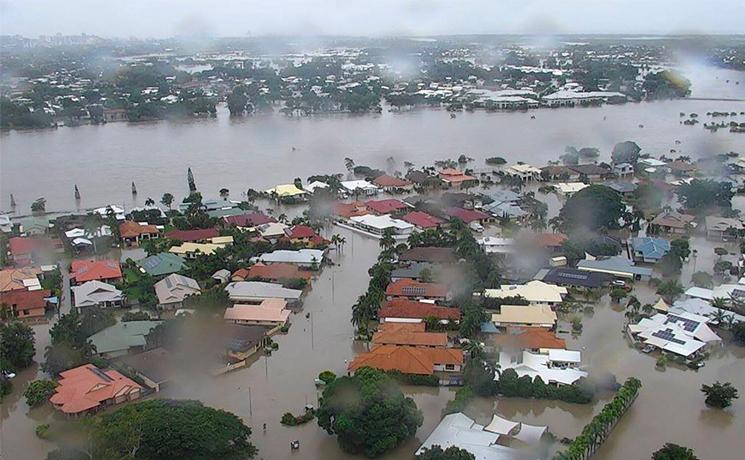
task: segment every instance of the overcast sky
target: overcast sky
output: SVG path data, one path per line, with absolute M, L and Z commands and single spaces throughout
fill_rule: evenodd
M 488 33 L 635 33 L 640 34 L 745 33 L 745 0 L 260 0 L 0 0 L 0 33 L 30 36 L 87 33 L 107 37 L 165 37 L 188 34 L 230 36 L 281 34 L 368 35 L 422 35 Z

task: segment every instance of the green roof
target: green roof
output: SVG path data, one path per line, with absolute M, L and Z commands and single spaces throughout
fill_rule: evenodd
M 176 273 L 187 267 L 183 258 L 177 255 L 170 253 L 164 252 L 150 256 L 140 261 L 139 264 L 146 272 L 152 276 L 161 276 Z
M 149 334 L 151 330 L 163 322 L 161 321 L 149 321 L 139 321 L 121 322 L 100 331 L 90 337 L 91 342 L 95 345 L 98 353 L 108 353 L 118 351 L 125 351 L 132 347 L 145 346 L 145 336 Z

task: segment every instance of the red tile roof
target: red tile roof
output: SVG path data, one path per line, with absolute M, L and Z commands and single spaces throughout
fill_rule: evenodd
M 381 200 L 370 200 L 365 203 L 366 207 L 371 211 L 377 214 L 387 214 L 402 210 L 408 209 L 410 207 L 402 201 L 395 199 L 383 199 Z
M 11 253 L 15 256 L 26 254 L 30 253 L 36 250 L 39 246 L 39 242 L 37 239 L 28 237 L 13 237 L 8 240 L 8 247 Z
M 356 201 L 351 203 L 346 203 L 340 202 L 335 204 L 334 209 L 334 213 L 339 216 L 350 218 L 348 217 L 359 216 L 364 215 L 369 213 L 368 209 L 363 202 Z
M 462 365 L 464 360 L 463 351 L 459 349 L 435 348 L 424 348 L 390 345 L 378 345 L 369 351 L 358 356 L 349 364 L 349 369 L 353 371 L 363 367 L 370 367 L 382 370 L 396 370 L 406 374 L 429 375 L 433 374 L 435 364 L 445 365 L 443 364 Z
M 374 184 L 380 187 L 406 187 L 412 184 L 409 181 L 392 176 L 385 174 L 379 176 L 372 181 Z
M 417 227 L 424 229 L 431 228 L 435 228 L 442 224 L 443 220 L 421 211 L 413 211 L 403 216 L 401 219 Z
M 447 294 L 447 288 L 441 284 L 435 283 L 426 283 L 411 279 L 402 279 L 389 284 L 385 292 L 386 296 L 401 297 L 424 298 L 444 298 Z
M 451 217 L 457 218 L 467 224 L 472 222 L 477 221 L 483 220 L 489 218 L 489 215 L 479 211 L 466 209 L 455 207 L 449 207 L 445 209 L 445 214 Z
M 276 220 L 272 217 L 259 212 L 249 213 L 241 215 L 231 216 L 227 216 L 222 219 L 228 224 L 242 227 L 254 227 L 268 223 L 276 222 Z
M 106 260 L 73 260 L 71 264 L 71 276 L 76 282 L 80 283 L 95 280 L 109 280 L 122 278 L 122 274 L 119 262 L 115 260 L 108 259 Z
M 378 316 L 381 318 L 399 318 L 422 319 L 433 317 L 442 320 L 458 320 L 461 314 L 459 308 L 445 307 L 439 306 L 432 304 L 405 299 L 393 299 L 388 302 L 379 311 Z
M 104 402 L 115 398 L 134 394 L 138 396 L 142 389 L 140 385 L 114 370 L 102 370 L 91 364 L 87 364 L 61 373 L 55 394 L 49 399 L 56 408 L 67 414 L 79 414 L 98 407 Z
M 3 292 L 0 292 L 0 304 L 5 304 L 11 307 L 13 311 L 28 310 L 42 310 L 40 314 L 43 315 L 43 311 L 46 307 L 46 298 L 51 296 L 51 290 L 37 290 L 31 291 L 24 289 L 17 289 Z
M 183 242 L 195 242 L 210 239 L 219 236 L 219 230 L 216 228 L 208 228 L 206 229 L 180 230 L 176 230 L 166 233 L 165 236 L 170 239 L 177 240 Z
M 119 226 L 120 234 L 122 238 L 135 238 L 141 235 L 146 234 L 156 234 L 159 232 L 158 228 L 154 225 L 140 225 L 139 223 L 132 221 L 124 221 Z
M 313 238 L 317 235 L 314 229 L 308 226 L 304 225 L 295 225 L 291 227 L 284 230 L 288 238 L 293 239 L 300 239 Z

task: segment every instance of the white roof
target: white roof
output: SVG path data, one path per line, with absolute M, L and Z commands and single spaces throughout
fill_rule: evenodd
M 581 363 L 581 352 L 577 351 L 562 349 L 549 349 L 548 353 L 549 358 L 551 361 Z
M 540 174 L 541 170 L 538 168 L 528 164 L 515 164 L 508 167 L 507 169 L 517 173 L 529 173 Z
M 394 228 L 400 230 L 409 230 L 415 227 L 411 224 L 402 220 L 391 218 L 391 216 L 386 214 L 384 215 L 377 215 L 367 214 L 360 216 L 354 216 L 350 217 L 351 221 L 367 226 L 382 230 L 389 228 Z
M 644 343 L 652 345 L 661 349 L 687 357 L 704 347 L 707 342 L 722 340 L 706 325 L 707 317 L 677 311 L 666 314 L 657 314 L 649 318 L 643 318 L 637 325 L 629 325 L 629 331 L 644 339 Z
M 580 92 L 568 90 L 560 90 L 556 92 L 542 97 L 542 99 L 550 101 L 554 100 L 575 99 L 588 99 L 595 98 L 618 97 L 625 97 L 624 94 L 617 92 L 593 91 Z
M 492 420 L 483 430 L 502 435 L 511 435 L 512 432 L 518 428 L 520 424 L 516 422 L 511 421 L 494 414 Z
M 285 229 L 289 228 L 289 226 L 283 223 L 279 222 L 268 222 L 270 223 L 263 224 L 258 227 L 257 228 L 262 237 L 273 237 L 278 236 L 280 237 L 285 235 Z
M 357 189 L 378 189 L 378 187 L 371 183 L 367 181 L 363 180 L 353 180 L 351 181 L 342 181 L 341 184 L 344 188 L 352 192 Z
M 275 299 L 295 300 L 301 298 L 302 290 L 284 288 L 281 284 L 255 281 L 240 281 L 229 283 L 225 288 L 231 299 L 238 301 L 245 300 L 264 299 L 277 298 Z
M 466 450 L 473 454 L 477 460 L 502 460 L 513 459 L 514 449 L 496 444 L 499 435 L 485 431 L 483 426 L 476 424 L 473 420 L 461 413 L 456 413 L 445 416 L 416 452 L 417 455 L 422 453 L 423 449 L 438 445 L 444 449 L 453 446 Z
M 253 262 L 272 263 L 289 263 L 310 265 L 314 263 L 321 264 L 323 257 L 323 251 L 315 249 L 302 249 L 298 250 L 276 250 L 251 259 Z
M 74 295 L 75 307 L 83 307 L 94 306 L 104 302 L 113 302 L 122 300 L 122 292 L 111 285 L 97 280 L 92 280 L 78 286 L 71 287 Z
M 537 280 L 533 280 L 523 285 L 503 285 L 498 289 L 486 289 L 484 292 L 485 297 L 496 298 L 514 297 L 519 296 L 532 303 L 560 303 L 562 300 L 562 296 L 567 294 L 567 288 L 550 284 Z
M 500 352 L 499 358 L 498 362 L 502 370 L 513 368 L 519 377 L 527 375 L 532 379 L 539 376 L 544 383 L 550 383 L 571 384 L 583 377 L 587 377 L 587 372 L 574 368 L 568 368 L 548 367 L 551 361 L 549 355 L 522 351 L 522 362 L 513 362 L 511 353 L 504 352 Z M 494 378 L 498 380 L 498 375 Z
M 312 193 L 313 192 L 317 189 L 325 189 L 329 187 L 329 184 L 319 181 L 314 181 L 304 187 L 307 191 Z
M 697 287 L 691 287 L 685 291 L 685 294 L 690 297 L 703 299 L 706 300 L 713 300 L 714 297 L 712 289 L 709 289 Z
M 563 182 L 561 183 L 557 183 L 556 186 L 561 193 L 566 195 L 575 193 L 589 186 L 585 183 L 579 182 L 575 182 L 567 183 Z

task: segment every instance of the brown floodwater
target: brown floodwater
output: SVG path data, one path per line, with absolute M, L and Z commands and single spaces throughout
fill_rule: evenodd
M 14 193 L 19 213 L 29 213 L 31 202 L 42 195 L 47 198 L 47 210 L 71 210 L 114 203 L 130 207 L 143 204 L 149 196 L 158 201 L 164 192 L 171 192 L 178 198 L 187 194 L 186 169 L 191 166 L 202 194 L 214 197 L 223 186 L 232 191 L 235 199 L 249 188 L 260 190 L 314 174 L 344 171 L 344 157 L 351 157 L 356 163 L 385 168 L 391 156 L 401 170 L 405 160 L 420 166 L 465 154 L 476 160 L 473 166 L 481 167 L 486 157 L 501 156 L 512 162 L 521 160 L 541 166 L 560 157 L 566 145 L 598 147 L 604 160 L 615 143 L 631 139 L 652 155 L 670 154 L 670 148 L 695 158 L 711 154 L 744 150 L 745 136 L 722 130 L 711 134 L 700 125 L 684 126 L 679 113 L 698 113 L 702 122 L 712 120 L 704 114 L 710 111 L 745 111 L 745 102 L 694 100 L 676 100 L 586 108 L 533 110 L 529 112 L 461 113 L 453 120 L 445 110 L 422 109 L 409 112 L 357 116 L 339 115 L 290 118 L 277 114 L 236 119 L 228 117 L 226 107 L 220 107 L 217 118 L 155 123 L 118 123 L 51 130 L 0 133 L 0 209 L 9 210 L 9 195 Z M 745 85 L 734 86 L 734 80 L 745 80 L 745 73 L 714 69 L 691 74 L 694 96 L 745 98 Z M 77 183 L 82 196 L 79 204 L 74 201 L 73 188 Z M 138 194 L 134 199 L 129 191 L 132 180 L 137 184 Z M 737 116 L 737 120 L 745 123 L 745 116 Z

